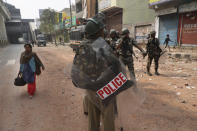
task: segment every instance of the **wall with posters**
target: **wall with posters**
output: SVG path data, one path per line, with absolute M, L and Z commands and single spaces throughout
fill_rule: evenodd
M 169 45 L 176 45 L 177 39 L 178 23 L 178 15 L 175 13 L 173 14 L 164 15 L 160 16 L 159 20 L 160 18 L 159 29 L 159 39 L 161 44 L 163 44 L 165 40 L 167 34 L 171 35 L 170 36 L 170 39 L 175 42 L 170 42 Z
M 178 38 L 180 43 L 182 44 L 186 44 L 197 45 L 197 37 L 196 39 L 197 35 L 197 11 L 193 12 L 192 12 L 180 14 L 179 21 L 179 31 Z

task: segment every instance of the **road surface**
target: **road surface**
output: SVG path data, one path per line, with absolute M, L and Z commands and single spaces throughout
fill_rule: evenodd
M 83 90 L 75 88 L 72 84 L 69 71 L 71 67 L 74 55 L 72 51 L 68 46 L 64 47 L 62 46 L 56 47 L 52 46 L 44 47 L 36 47 L 32 50 L 36 52 L 43 62 L 46 68 L 42 75 L 38 77 L 37 84 L 37 91 L 33 99 L 29 99 L 26 87 L 14 87 L 13 81 L 17 74 L 19 67 L 19 60 L 20 54 L 23 50 L 23 45 L 11 45 L 0 50 L 0 127 L 0 131 L 87 131 L 87 117 L 83 115 L 82 103 L 84 92 Z M 160 72 L 162 75 L 158 77 L 156 76 L 149 77 L 144 73 L 146 62 L 140 58 L 140 61 L 135 60 L 135 70 L 139 87 L 141 87 L 145 90 L 146 98 L 144 102 L 135 114 L 128 115 L 128 119 L 132 119 L 130 125 L 133 131 L 197 131 L 197 66 L 197 62 L 188 62 L 177 60 L 173 60 L 164 55 L 160 61 Z M 119 125 L 116 126 L 118 131 Z

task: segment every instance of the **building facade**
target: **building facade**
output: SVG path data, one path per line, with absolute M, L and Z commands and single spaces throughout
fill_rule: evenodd
M 123 20 L 123 8 L 120 8 L 117 4 L 117 0 L 99 0 L 99 11 L 102 12 L 106 15 L 106 27 L 109 33 L 110 29 L 115 29 L 120 32 L 121 32 L 122 28 Z
M 10 14 L 2 0 L 0 0 L 0 47 L 5 45 L 8 44 L 7 31 L 6 32 L 5 22 L 11 19 Z
M 138 43 L 146 43 L 147 41 L 147 39 L 148 33 L 154 29 L 155 25 L 154 26 L 155 20 L 155 13 L 153 10 L 149 9 L 147 0 L 99 0 L 99 10 L 104 13 L 107 14 L 107 27 L 109 28 L 113 28 L 119 31 L 121 31 L 122 28 L 125 27 L 129 29 L 131 33 L 131 36 L 135 38 L 136 39 Z
M 197 32 L 197 2 L 195 1 L 191 1 L 193 2 L 183 4 L 179 6 L 179 22 L 177 40 L 178 38 L 178 43 L 182 44 L 180 45 L 193 46 L 197 46 L 197 38 L 196 40 Z
M 25 42 L 34 41 L 35 41 L 35 37 L 34 30 L 35 26 L 32 26 L 34 22 L 34 20 L 32 19 L 21 19 L 21 16 L 20 9 L 18 9 L 14 6 L 10 4 L 6 3 L 5 4 L 6 6 L 11 15 L 10 14 L 11 19 L 5 23 L 6 27 L 7 36 L 9 43 L 13 43 L 15 44 L 19 43 L 19 38 L 23 38 Z
M 154 10 L 155 10 L 156 14 L 158 20 L 156 24 L 157 24 L 156 30 L 158 33 L 158 37 L 160 41 L 161 44 L 164 43 L 167 34 L 168 35 L 169 34 L 171 39 L 173 42 L 168 43 L 172 46 L 181 45 L 197 45 L 197 41 L 195 38 L 197 30 L 197 17 L 196 12 L 197 10 L 196 5 L 196 1 L 194 0 L 153 0 L 149 0 L 149 7 Z

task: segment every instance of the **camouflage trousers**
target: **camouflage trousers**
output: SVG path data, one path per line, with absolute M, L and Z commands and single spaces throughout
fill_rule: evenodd
M 126 67 L 127 65 L 130 73 L 130 77 L 131 79 L 135 79 L 135 75 L 134 66 L 133 57 L 132 56 L 126 57 L 120 56 L 121 61 L 125 64 Z
M 158 55 L 149 55 L 148 57 L 147 70 L 149 73 L 151 65 L 154 58 L 155 67 L 155 71 L 157 71 L 159 67 L 159 60 L 160 56 Z
M 100 127 L 101 119 L 102 117 L 102 122 L 104 127 L 104 131 L 115 131 L 115 119 L 114 106 L 114 102 L 109 103 L 109 105 L 105 106 L 104 107 L 101 103 L 98 108 L 98 106 L 97 106 L 88 99 L 86 99 L 88 112 L 88 122 L 89 124 L 88 131 L 100 131 Z

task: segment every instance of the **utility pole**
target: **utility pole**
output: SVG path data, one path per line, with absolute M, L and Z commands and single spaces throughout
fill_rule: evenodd
M 70 16 L 71 20 L 70 18 L 71 21 L 70 26 L 70 30 L 72 26 L 72 5 L 71 0 L 69 0 L 70 4 Z

